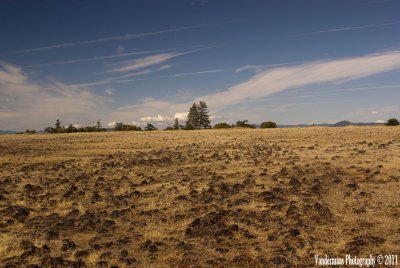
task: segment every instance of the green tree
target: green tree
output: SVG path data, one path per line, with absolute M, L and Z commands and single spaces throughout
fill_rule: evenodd
M 253 124 L 249 124 L 248 121 L 249 120 L 244 120 L 242 121 L 237 121 L 236 123 L 236 127 L 249 128 L 254 128 L 257 127 Z
M 146 131 L 150 131 L 157 130 L 157 129 L 153 124 L 149 123 L 147 123 L 147 126 L 145 128 Z
M 216 129 L 223 129 L 230 128 L 232 127 L 228 124 L 224 122 L 223 123 L 219 123 L 214 125 L 213 128 Z
M 67 128 L 66 127 L 65 132 L 69 133 L 76 132 L 77 132 L 78 129 L 71 123 L 72 124 L 69 124 Z
M 197 105 L 198 115 L 198 120 L 199 128 L 208 128 L 210 124 L 209 116 L 208 113 L 208 109 L 205 101 L 200 101 L 198 107 Z
M 268 122 L 262 122 L 260 126 L 260 128 L 277 128 L 277 124 L 276 123 L 271 121 L 266 121 Z
M 186 123 L 185 129 L 190 129 L 190 125 L 192 128 L 193 129 L 199 129 L 199 118 L 198 107 L 195 102 L 191 107 L 190 107 L 187 120 Z
M 389 126 L 398 126 L 399 124 L 399 120 L 395 118 L 392 118 L 388 120 L 386 125 Z
M 120 122 L 118 124 L 117 122 L 114 128 L 115 131 L 122 131 L 124 126 L 124 124 Z
M 180 126 L 179 123 L 178 118 L 175 118 L 175 122 L 173 126 L 174 131 L 175 130 L 179 130 Z
M 55 131 L 56 133 L 60 133 L 63 132 L 63 129 L 61 125 L 61 121 L 58 119 L 57 118 L 55 125 Z
M 55 128 L 57 129 L 61 128 L 61 121 L 58 119 L 57 119 L 55 124 Z
M 99 119 L 96 123 L 96 127 L 97 129 L 101 129 L 102 128 L 100 120 Z
M 55 131 L 56 130 L 52 127 L 47 127 L 47 129 L 46 127 L 44 131 L 47 133 L 54 133 Z
M 36 130 L 34 129 L 26 129 L 25 132 L 27 134 L 35 134 L 36 132 Z
M 236 123 L 236 127 L 246 127 L 248 120 L 245 120 L 241 121 L 237 121 Z

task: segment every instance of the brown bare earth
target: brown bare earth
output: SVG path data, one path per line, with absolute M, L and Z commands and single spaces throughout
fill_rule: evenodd
M 266 267 L 309 267 L 315 265 L 314 254 L 342 257 L 345 253 L 365 257 L 377 253 L 400 254 L 400 127 L 372 127 L 312 128 L 302 129 L 250 129 L 183 131 L 128 132 L 118 133 L 9 135 L 0 136 L 0 266 L 5 267 Z

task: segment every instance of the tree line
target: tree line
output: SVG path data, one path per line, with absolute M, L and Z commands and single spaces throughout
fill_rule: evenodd
M 68 133 L 87 132 L 102 132 L 107 130 L 101 126 L 100 120 L 98 120 L 94 126 L 86 126 L 78 127 L 72 124 L 72 123 L 67 126 L 68 127 L 62 126 L 60 119 L 57 119 L 55 124 L 54 127 L 49 127 L 45 128 L 45 132 L 48 133 Z
M 224 122 L 222 123 L 215 124 L 213 128 L 217 129 L 236 128 L 256 128 L 256 125 L 254 124 L 250 124 L 248 120 L 244 120 L 240 121 L 237 121 L 236 124 L 232 124 L 230 125 Z M 260 128 L 277 128 L 277 124 L 274 122 L 271 121 L 261 122 Z
M 180 124 L 179 119 L 175 118 L 173 126 L 168 126 L 163 130 L 188 130 L 211 129 L 209 111 L 205 101 L 201 101 L 198 103 L 194 102 L 188 112 L 187 119 L 184 123 L 184 125 Z M 45 132 L 50 133 L 65 133 L 88 132 L 101 132 L 109 130 L 101 126 L 100 120 L 98 120 L 94 126 L 82 126 L 78 127 L 70 123 L 67 127 L 63 126 L 58 118 L 54 126 L 45 128 Z M 152 123 L 148 123 L 143 129 L 139 126 L 127 124 L 120 122 L 115 124 L 114 131 L 152 131 L 157 129 Z M 229 124 L 225 122 L 215 124 L 212 128 L 217 129 L 242 128 L 256 128 L 256 124 L 252 124 L 247 120 L 236 121 L 236 124 Z M 260 124 L 260 128 L 277 128 L 277 124 L 272 121 L 267 121 Z M 387 121 L 386 126 L 399 126 L 399 120 L 395 118 L 392 118 Z M 24 133 L 31 134 L 36 133 L 35 129 L 27 129 Z M 20 132 L 17 134 L 21 134 L 24 132 Z

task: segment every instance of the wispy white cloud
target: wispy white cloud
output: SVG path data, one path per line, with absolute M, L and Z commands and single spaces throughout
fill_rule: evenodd
M 173 66 L 170 64 L 165 64 L 167 65 L 163 65 L 159 67 L 159 70 L 165 70 L 170 68 Z
M 179 27 L 162 30 L 143 33 L 112 36 L 101 38 L 83 41 L 73 42 L 64 43 L 46 46 L 25 49 L 12 52 L 10 54 L 18 54 L 22 53 L 42 51 L 69 47 L 85 45 L 100 43 L 112 41 L 133 39 L 159 35 L 176 32 L 182 31 L 202 28 L 215 26 L 227 23 L 228 22 L 222 22 L 224 23 L 208 24 L 198 25 Z
M 169 77 L 174 77 L 191 76 L 196 75 L 207 74 L 223 72 L 225 70 L 221 69 L 216 69 L 212 70 L 208 70 L 192 72 L 184 73 L 180 73 L 172 75 Z
M 169 120 L 171 119 L 162 116 L 162 115 L 159 114 L 155 116 L 145 116 L 140 118 L 139 120 L 143 122 L 164 122 Z
M 117 49 L 116 50 L 116 54 L 123 54 L 125 51 L 125 47 L 122 45 L 118 45 Z
M 128 57 L 128 56 L 146 54 L 156 53 L 174 50 L 178 49 L 176 48 L 172 48 L 170 49 L 150 50 L 146 51 L 142 51 L 126 53 L 109 55 L 104 56 L 100 56 L 88 58 L 75 59 L 71 60 L 60 61 L 43 63 L 39 64 L 21 66 L 23 68 L 46 67 L 47 66 L 61 65 L 78 63 L 85 62 L 102 60 L 109 59 Z
M 118 66 L 112 68 L 107 72 L 116 73 L 125 73 L 130 71 L 134 71 L 140 69 L 164 63 L 172 59 L 177 57 L 194 53 L 198 52 L 212 48 L 213 47 L 207 47 L 203 48 L 195 49 L 183 52 L 178 52 L 162 53 L 146 57 L 118 63 L 112 66 Z
M 283 66 L 291 65 L 300 63 L 298 62 L 289 62 L 287 63 L 282 63 L 263 65 L 247 65 L 240 67 L 235 70 L 235 72 L 240 72 L 248 70 L 255 70 L 256 72 L 260 72 L 265 70 L 267 68 Z
M 205 100 L 212 112 L 217 113 L 230 106 L 240 104 L 265 98 L 279 92 L 315 84 L 338 83 L 351 80 L 400 69 L 400 51 L 394 51 L 389 53 L 371 54 L 359 57 L 317 61 L 290 66 L 272 68 L 257 74 L 245 82 L 239 84 L 220 92 L 198 97 L 186 102 L 163 101 L 152 99 L 146 99 L 138 104 L 123 107 L 115 112 L 122 116 L 131 116 L 137 113 L 145 115 L 156 114 L 172 118 L 172 115 L 186 111 L 193 101 Z M 395 86 L 347 88 L 336 90 L 336 92 L 342 91 L 363 90 L 374 90 L 395 88 Z
M 104 90 L 105 93 L 110 96 L 114 95 L 114 89 L 112 88 L 108 88 Z
M 174 118 L 178 118 L 176 119 L 184 121 L 187 119 L 188 112 L 179 112 L 181 113 L 177 112 L 179 113 L 175 113 Z
M 400 107 L 395 105 L 381 106 L 376 106 L 364 105 L 366 106 L 361 106 L 353 107 L 352 111 L 349 112 L 344 115 L 344 118 L 347 118 L 349 120 L 355 121 L 374 122 L 383 123 L 383 122 L 382 118 L 386 118 L 386 120 L 389 118 L 396 117 L 400 112 Z
M 122 80 L 123 79 L 145 75 L 146 75 L 157 72 L 163 71 L 172 67 L 171 63 L 166 65 L 163 65 L 155 69 L 156 68 L 150 69 L 150 68 L 138 71 L 131 73 L 126 74 L 115 77 L 113 77 L 103 80 L 105 81 L 109 81 L 109 82 Z
M 163 54 L 159 54 L 146 57 L 129 61 L 124 62 L 119 64 L 120 66 L 112 69 L 107 72 L 120 73 L 125 73 L 130 71 L 134 71 L 139 69 L 155 65 L 163 63 L 170 60 L 171 59 L 176 57 L 182 55 L 182 53 L 161 53 Z
M 303 99 L 319 97 L 326 97 L 329 95 L 342 94 L 340 93 L 359 91 L 370 91 L 383 90 L 387 90 L 400 89 L 400 85 L 382 85 L 378 86 L 358 87 L 345 88 L 333 89 L 332 90 L 322 91 L 321 93 L 315 94 L 300 95 L 280 97 L 270 96 L 265 97 L 270 100 L 276 101 L 278 100 L 299 99 Z
M 205 70 L 193 72 L 183 73 L 181 73 L 166 75 L 151 77 L 138 78 L 130 79 L 123 79 L 124 75 L 100 80 L 98 81 L 72 84 L 67 85 L 69 86 L 92 87 L 93 86 L 112 84 L 116 84 L 131 83 L 141 81 L 147 81 L 163 79 L 176 78 L 187 76 L 203 75 L 217 73 L 225 71 L 225 70 L 220 69 L 217 69 L 213 70 Z M 156 70 L 153 70 L 149 72 L 147 71 L 142 73 L 138 72 L 132 74 L 132 76 L 134 76 L 146 74 L 154 72 Z M 51 87 L 49 88 L 45 88 L 48 89 L 52 89 Z M 128 76 L 130 75 L 129 73 Z
M 21 69 L 13 65 L 2 62 L 0 65 L 0 129 L 10 129 L 21 130 L 21 128 L 40 128 L 52 124 L 55 119 L 59 118 L 67 121 L 71 121 L 75 118 L 79 118 L 87 121 L 92 120 L 96 120 L 107 102 L 108 98 L 104 96 L 93 94 L 87 87 L 77 86 L 68 86 L 57 81 L 52 82 L 52 89 L 45 90 L 43 85 L 30 81 L 29 77 L 23 73 Z
M 392 0 L 378 0 L 374 1 L 371 1 L 364 3 L 361 4 L 364 5 L 378 4 L 390 2 L 394 1 Z
M 108 81 L 116 80 L 121 79 L 125 79 L 127 78 L 139 76 L 149 74 L 154 72 L 157 70 L 146 69 L 132 73 L 129 73 L 121 76 L 115 77 L 111 79 L 108 79 Z
M 399 25 L 400 23 L 400 21 L 396 21 L 394 22 L 378 24 L 372 24 L 357 26 L 347 27 L 337 28 L 325 29 L 323 30 L 310 32 L 297 34 L 293 36 L 300 36 L 313 35 L 326 33 L 335 32 L 345 31 L 362 29 L 373 28 L 383 27 L 388 26 Z
M 303 106 L 317 105 L 324 104 L 341 103 L 350 102 L 350 100 L 332 100 L 330 101 L 321 101 L 301 102 L 295 102 L 282 104 L 268 105 L 268 107 L 272 107 L 271 112 L 286 112 L 294 109 Z
M 133 120 L 138 119 L 140 122 L 140 119 L 151 119 L 152 115 L 157 114 L 155 115 L 160 115 L 164 118 L 171 118 L 168 116 L 174 114 L 174 110 L 173 106 L 177 104 L 170 101 L 164 100 L 158 100 L 151 98 L 146 98 L 141 100 L 136 104 L 120 107 L 111 112 L 109 116 L 111 118 L 117 118 L 123 122 L 130 122 Z
M 350 58 L 312 62 L 293 66 L 270 69 L 253 76 L 250 80 L 232 87 L 225 91 L 204 96 L 197 98 L 197 100 L 204 99 L 213 107 L 224 107 L 248 100 L 268 96 L 286 90 L 313 84 L 333 82 L 338 82 L 347 81 L 385 72 L 400 69 L 400 51 L 394 51 L 390 53 L 370 54 L 365 56 Z
M 115 127 L 117 123 L 116 121 L 113 121 L 106 124 L 107 129 L 108 128 L 115 128 Z

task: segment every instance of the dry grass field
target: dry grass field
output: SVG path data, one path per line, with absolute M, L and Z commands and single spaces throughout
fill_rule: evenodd
M 0 266 L 9 267 L 310 267 L 315 265 L 314 254 L 337 257 L 347 253 L 364 257 L 379 253 L 400 254 L 400 127 L 372 127 L 312 128 L 301 129 L 245 129 L 190 131 L 118 132 L 82 134 L 64 134 L 6 135 L 0 136 Z

